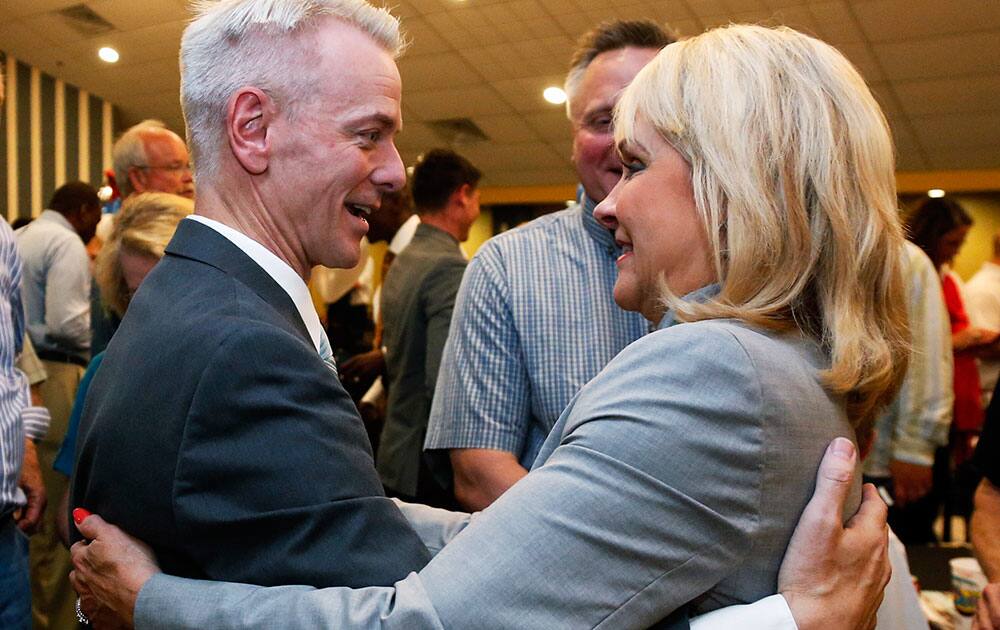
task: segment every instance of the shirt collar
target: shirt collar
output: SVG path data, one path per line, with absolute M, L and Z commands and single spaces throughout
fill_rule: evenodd
M 41 220 L 57 224 L 75 233 L 75 230 L 63 214 L 57 211 L 49 209 L 46 209 L 40 214 L 36 220 L 40 219 Z
M 417 227 L 421 223 L 418 214 L 413 214 L 402 225 L 396 232 L 392 238 L 388 246 L 388 250 L 394 254 L 398 255 L 406 246 L 410 242 Z
M 683 302 L 703 303 L 708 301 L 718 295 L 721 290 L 721 286 L 717 283 L 713 283 L 689 293 L 682 298 Z M 681 322 L 676 318 L 676 312 L 672 309 L 668 309 L 662 318 L 659 324 L 656 328 L 658 330 L 670 327 Z
M 315 347 L 319 353 L 322 328 L 306 284 L 291 267 L 263 245 L 231 227 L 217 221 L 198 215 L 190 215 L 184 220 L 194 220 L 214 230 L 231 242 L 263 269 L 289 296 L 295 305 Z
M 415 235 L 418 234 L 424 239 L 434 240 L 443 244 L 453 245 L 457 248 L 460 244 L 456 238 L 447 232 L 439 228 L 426 223 L 421 222 L 416 228 Z
M 612 232 L 601 224 L 594 216 L 594 211 L 598 203 L 593 201 L 585 193 L 582 186 L 578 186 L 577 203 L 581 210 L 581 214 L 583 225 L 585 230 L 595 241 L 598 245 L 607 250 L 608 254 L 616 259 L 620 252 L 620 248 L 616 245 Z
M 981 269 L 986 272 L 995 275 L 1000 275 L 1000 266 L 990 260 L 988 260 L 983 263 Z

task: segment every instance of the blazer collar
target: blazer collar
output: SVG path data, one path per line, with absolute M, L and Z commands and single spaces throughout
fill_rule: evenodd
M 687 294 L 680 299 L 684 302 L 693 303 L 705 303 L 715 298 L 721 291 L 721 285 L 717 283 L 713 283 Z M 657 330 L 666 328 L 681 323 L 673 309 L 668 309 L 656 327 Z
M 213 229 L 195 221 L 181 221 L 173 237 L 165 250 L 167 254 L 195 260 L 210 265 L 231 276 L 255 292 L 258 296 L 277 310 L 303 338 L 310 346 L 314 345 L 294 303 L 286 291 L 275 282 L 261 267 L 230 241 Z

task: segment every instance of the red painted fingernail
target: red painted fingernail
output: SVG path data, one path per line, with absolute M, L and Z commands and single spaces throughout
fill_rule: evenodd
M 72 515 L 74 522 L 78 525 L 84 520 L 91 515 L 91 512 L 83 508 L 76 508 L 72 511 Z

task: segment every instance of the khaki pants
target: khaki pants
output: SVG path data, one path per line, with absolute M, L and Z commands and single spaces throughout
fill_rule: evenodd
M 66 433 L 69 418 L 76 393 L 84 369 L 76 365 L 50 361 L 42 361 L 49 377 L 40 387 L 43 401 L 51 416 L 51 423 L 47 436 L 37 444 L 38 458 L 48 499 L 40 530 L 31 537 L 29 550 L 31 571 L 32 609 L 35 629 L 62 630 L 76 628 L 75 606 L 76 594 L 67 578 L 72 568 L 69 553 L 57 535 L 56 519 L 67 519 L 69 515 L 58 512 L 59 504 L 68 487 L 68 479 L 54 470 L 52 466 Z

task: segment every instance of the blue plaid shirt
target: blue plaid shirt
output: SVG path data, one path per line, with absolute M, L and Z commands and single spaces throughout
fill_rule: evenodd
M 568 209 L 544 216 L 485 242 L 467 268 L 458 295 L 433 399 L 425 449 L 488 448 L 514 453 L 525 468 L 529 468 L 552 427 L 575 394 L 627 345 L 648 332 L 648 324 L 640 314 L 623 311 L 614 302 L 612 293 L 617 273 L 615 263 L 619 251 L 610 232 L 593 217 L 594 204 L 581 195 L 581 201 Z

